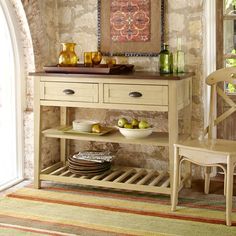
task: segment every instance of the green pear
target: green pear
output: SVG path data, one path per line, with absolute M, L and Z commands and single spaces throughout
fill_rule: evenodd
M 119 122 L 117 123 L 119 127 L 123 128 L 126 123 L 127 125 L 128 121 L 126 118 L 121 118 L 117 121 Z
M 141 129 L 145 129 L 150 127 L 150 126 L 147 121 L 143 120 L 142 119 L 139 123 L 138 127 Z
M 124 126 L 124 128 L 131 129 L 133 128 L 132 124 L 128 123 L 127 122 Z
M 133 127 L 134 128 L 138 128 L 139 122 L 137 119 L 132 119 L 131 123 Z
M 101 133 L 101 130 L 102 128 L 100 124 L 94 124 L 92 127 L 92 132 L 95 133 Z

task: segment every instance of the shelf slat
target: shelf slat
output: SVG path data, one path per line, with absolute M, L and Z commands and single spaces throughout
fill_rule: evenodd
M 110 171 L 108 171 L 99 175 L 94 176 L 90 179 L 95 180 L 103 179 L 104 177 L 108 175 L 108 172 L 110 175 Z
M 134 172 L 134 169 L 131 168 L 131 169 L 125 172 L 113 181 L 114 182 L 121 182 L 130 175 Z
M 165 177 L 166 173 L 167 172 L 160 172 L 159 175 L 160 176 L 157 176 L 150 184 L 149 182 L 149 186 L 155 186 L 157 184 Z
M 73 174 L 69 171 L 71 170 L 67 170 L 67 171 L 60 174 L 62 176 L 72 175 Z
M 170 182 L 170 178 L 169 178 L 160 186 L 165 187 L 169 186 Z
M 41 171 L 42 174 L 47 174 L 51 173 L 59 168 L 63 166 L 63 162 L 56 162 L 58 163 L 54 164 L 53 165 L 46 168 Z
M 136 184 L 141 185 L 142 185 L 146 183 L 155 173 L 157 171 L 154 170 L 152 171 L 151 171 L 145 176 L 143 177 L 145 178 L 143 178 Z
M 109 181 L 115 177 L 117 177 L 121 172 L 122 174 L 122 170 L 116 170 L 116 171 L 110 174 L 103 179 L 101 180 L 105 181 Z
M 68 167 L 66 166 L 64 166 L 50 173 L 52 175 L 60 175 L 61 173 L 65 173 L 63 172 L 68 170 Z
M 126 183 L 131 184 L 135 181 L 142 175 L 147 172 L 143 169 L 139 170 L 138 172 L 125 182 Z

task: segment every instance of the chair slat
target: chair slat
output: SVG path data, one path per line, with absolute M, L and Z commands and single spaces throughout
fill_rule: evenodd
M 217 91 L 218 95 L 220 95 L 231 107 L 235 107 L 236 105 L 234 101 L 228 96 L 227 96 L 221 88 L 217 87 Z
M 233 113 L 236 111 L 236 108 L 234 107 L 231 108 L 219 116 L 217 118 L 214 123 L 216 125 L 217 125 L 228 117 Z

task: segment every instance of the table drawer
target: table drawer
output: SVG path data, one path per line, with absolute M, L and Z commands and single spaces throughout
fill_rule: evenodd
M 97 103 L 98 101 L 98 84 L 96 83 L 73 83 L 47 82 L 41 82 L 41 94 L 40 98 L 46 100 L 68 101 L 87 102 L 93 103 Z
M 168 105 L 168 86 L 160 85 L 143 85 L 123 84 L 104 84 L 104 103 L 126 104 L 145 105 L 153 105 L 164 106 Z

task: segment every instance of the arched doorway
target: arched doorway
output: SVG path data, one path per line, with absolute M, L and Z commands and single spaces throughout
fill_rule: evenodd
M 22 84 L 22 71 L 19 47 L 13 21 L 11 17 L 11 14 L 7 5 L 7 1 L 0 1 L 0 51 L 1 59 L 0 82 L 0 155 L 1 159 L 0 172 L 0 190 L 5 188 L 23 179 L 23 131 L 22 133 L 23 127 Z

